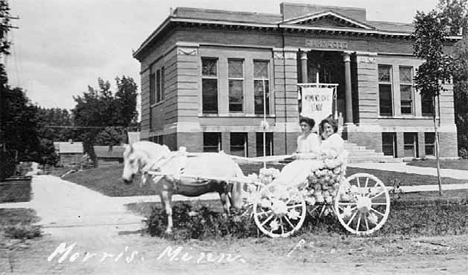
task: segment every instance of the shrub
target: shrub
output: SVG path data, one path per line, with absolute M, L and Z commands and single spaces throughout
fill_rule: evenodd
M 468 159 L 468 149 L 464 148 L 461 148 L 459 151 L 459 156 L 463 159 Z
M 13 226 L 8 226 L 4 228 L 5 236 L 10 238 L 17 239 L 31 239 L 42 236 L 42 232 L 40 226 L 34 225 L 22 225 L 18 224 Z
M 15 160 L 15 155 L 13 151 L 6 151 L 0 150 L 0 160 L 1 158 L 0 165 L 0 182 L 4 181 L 5 179 L 10 177 L 14 175 L 16 167 Z
M 202 206 L 195 210 L 192 206 L 186 203 L 176 203 L 173 207 L 173 231 L 172 238 L 177 240 L 198 239 L 204 239 L 229 236 L 239 238 L 243 238 L 258 235 L 257 228 L 253 221 L 249 215 L 239 215 L 239 211 L 234 210 L 230 216 L 212 210 L 206 206 Z M 152 236 L 163 236 L 167 226 L 167 219 L 166 212 L 159 208 L 153 207 L 151 213 L 146 222 L 148 233 Z

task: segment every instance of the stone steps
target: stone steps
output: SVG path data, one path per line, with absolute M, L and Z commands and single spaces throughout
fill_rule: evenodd
M 402 162 L 402 159 L 394 158 L 390 156 L 386 156 L 381 152 L 376 152 L 373 150 L 368 149 L 364 146 L 360 146 L 351 142 L 345 141 L 344 149 L 349 152 L 348 159 L 348 163 L 352 163 L 375 162 L 390 162 L 394 163 L 395 162 Z

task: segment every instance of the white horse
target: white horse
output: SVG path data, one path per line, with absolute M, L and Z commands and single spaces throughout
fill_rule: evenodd
M 125 183 L 131 183 L 134 175 L 140 171 L 144 173 L 151 171 L 159 171 L 164 175 L 152 177 L 155 184 L 155 189 L 159 195 L 167 213 L 168 223 L 166 233 L 171 234 L 173 225 L 172 212 L 172 194 L 178 194 L 191 197 L 199 196 L 206 193 L 215 192 L 219 193 L 225 212 L 228 214 L 231 202 L 235 207 L 240 208 L 238 195 L 233 192 L 240 189 L 232 186 L 240 183 L 234 181 L 229 183 L 229 179 L 239 178 L 243 178 L 244 174 L 238 165 L 227 155 L 223 153 L 208 153 L 193 157 L 188 157 L 182 152 L 170 152 L 167 146 L 162 146 L 151 142 L 141 141 L 127 147 L 123 154 L 124 160 L 124 169 L 122 177 Z M 188 174 L 197 177 L 186 177 Z

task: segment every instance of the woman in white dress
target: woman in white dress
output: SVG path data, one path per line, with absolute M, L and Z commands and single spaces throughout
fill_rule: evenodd
M 319 153 L 320 143 L 320 139 L 318 135 L 311 130 L 315 127 L 315 122 L 312 118 L 304 117 L 300 117 L 299 123 L 301 128 L 302 134 L 298 136 L 297 141 L 297 149 L 294 155 L 296 159 L 297 158 L 302 158 L 313 157 L 313 155 Z
M 322 158 L 335 158 L 343 152 L 344 148 L 344 141 L 341 137 L 337 132 L 338 128 L 337 122 L 331 117 L 325 118 L 327 119 L 322 120 L 319 126 L 320 132 L 323 139 L 320 146 L 320 154 Z
M 318 135 L 312 131 L 315 125 L 315 121 L 311 118 L 305 117 L 301 117 L 299 121 L 302 133 L 297 139 L 297 149 L 293 156 L 295 160 L 284 167 L 279 175 L 272 183 L 288 186 L 297 186 L 305 182 L 310 173 L 313 163 L 318 162 L 314 159 L 320 154 L 320 139 Z

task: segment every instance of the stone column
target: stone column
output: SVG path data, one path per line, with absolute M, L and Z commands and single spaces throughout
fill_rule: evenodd
M 345 123 L 348 124 L 352 124 L 353 122 L 352 98 L 351 79 L 350 52 L 344 52 L 343 55 L 343 59 L 345 67 L 345 94 L 346 108 L 346 112 Z
M 307 56 L 307 52 L 301 51 L 301 82 L 304 83 L 308 83 L 308 77 L 307 60 L 308 60 Z
M 297 85 L 298 73 L 298 48 L 273 48 L 274 80 L 275 104 L 275 114 L 276 116 L 274 128 L 274 152 L 279 155 L 284 154 L 290 154 L 296 150 L 296 146 L 297 136 L 301 133 L 298 122 L 299 118 L 298 105 L 298 89 Z

